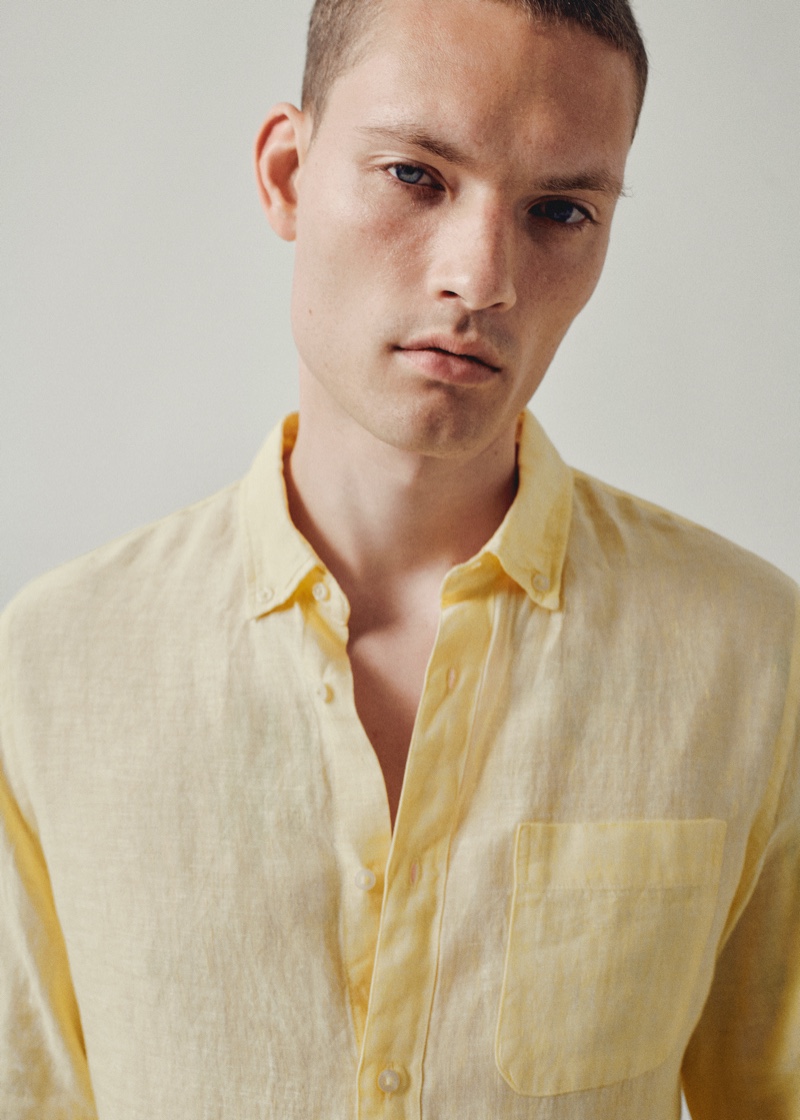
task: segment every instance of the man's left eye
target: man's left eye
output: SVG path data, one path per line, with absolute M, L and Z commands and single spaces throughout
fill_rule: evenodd
M 578 225 L 591 220 L 589 214 L 582 208 L 565 200 L 549 200 L 535 204 L 529 212 L 535 217 L 542 217 L 562 225 Z

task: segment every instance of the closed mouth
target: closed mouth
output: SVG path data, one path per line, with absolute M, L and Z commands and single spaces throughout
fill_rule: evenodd
M 499 372 L 501 367 L 497 363 L 495 355 L 485 348 L 478 346 L 471 349 L 469 345 L 463 346 L 450 343 L 450 341 L 437 338 L 430 338 L 396 347 L 398 350 L 417 351 L 425 350 L 464 360 L 489 369 L 495 372 Z

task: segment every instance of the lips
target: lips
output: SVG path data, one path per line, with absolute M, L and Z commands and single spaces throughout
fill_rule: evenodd
M 415 355 L 420 361 L 426 361 L 425 354 L 430 355 L 429 362 L 437 363 L 436 355 L 440 355 L 442 362 L 451 364 L 455 370 L 463 365 L 472 366 L 494 373 L 500 372 L 501 366 L 497 353 L 487 344 L 478 339 L 455 338 L 443 335 L 431 335 L 410 342 L 397 348 L 414 360 Z
M 397 351 L 412 365 L 429 380 L 461 385 L 480 385 L 493 380 L 501 367 L 495 352 L 480 339 L 454 338 L 447 335 L 429 335 L 424 338 L 417 338 L 403 346 L 396 346 Z

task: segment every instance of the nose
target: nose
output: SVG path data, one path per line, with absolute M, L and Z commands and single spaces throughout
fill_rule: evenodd
M 434 296 L 439 299 L 459 301 L 467 311 L 476 311 L 490 309 L 507 310 L 516 304 L 517 295 L 514 274 L 514 219 L 497 204 L 487 201 L 453 206 L 434 243 L 434 253 L 430 277 Z

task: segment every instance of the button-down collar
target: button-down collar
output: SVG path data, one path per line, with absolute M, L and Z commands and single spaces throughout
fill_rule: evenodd
M 294 525 L 290 516 L 283 472 L 284 457 L 294 445 L 298 428 L 298 414 L 291 414 L 273 430 L 261 449 L 243 483 L 241 493 L 241 509 L 244 532 L 244 556 L 249 615 L 254 618 L 267 614 L 283 605 L 295 592 L 302 581 L 321 564 L 313 549 Z
M 573 488 L 572 471 L 566 466 L 532 414 L 527 411 L 520 418 L 518 437 L 518 493 L 501 525 L 475 559 L 493 555 L 509 577 L 513 579 L 535 603 L 549 610 L 559 608 L 562 572 L 569 531 Z M 299 419 L 294 413 L 275 428 L 260 451 L 242 486 L 242 511 L 245 545 L 245 567 L 250 617 L 259 617 L 283 606 L 312 571 L 324 567 L 312 548 L 291 521 L 283 474 L 283 459 L 295 443 Z
M 521 417 L 518 446 L 519 487 L 516 497 L 501 525 L 482 551 L 496 556 L 506 573 L 539 605 L 550 610 L 558 609 L 560 603 L 562 574 L 570 526 L 573 490 L 573 476 L 533 415 L 527 410 Z

